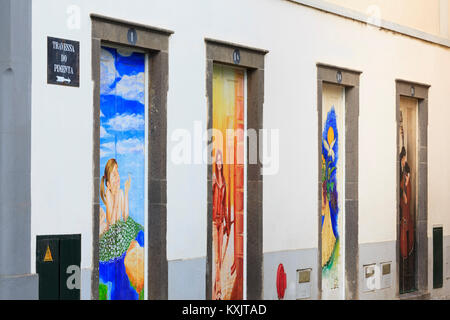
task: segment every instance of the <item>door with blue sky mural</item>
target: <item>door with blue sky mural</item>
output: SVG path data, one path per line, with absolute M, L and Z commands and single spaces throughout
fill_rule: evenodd
M 145 54 L 124 49 L 102 47 L 101 53 L 100 124 L 100 209 L 98 214 L 100 219 L 99 242 L 99 300 L 133 300 L 144 299 L 145 275 L 145 232 L 146 156 L 146 133 L 146 80 L 145 76 L 146 60 Z

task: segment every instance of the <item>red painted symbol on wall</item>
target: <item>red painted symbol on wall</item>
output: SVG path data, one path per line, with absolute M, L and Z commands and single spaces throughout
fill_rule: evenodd
M 283 264 L 278 265 L 277 278 L 276 284 L 277 288 L 278 299 L 280 300 L 284 299 L 286 288 L 286 274 L 284 270 Z

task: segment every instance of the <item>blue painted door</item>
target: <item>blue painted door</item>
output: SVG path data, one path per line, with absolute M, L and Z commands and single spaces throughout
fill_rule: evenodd
M 145 132 L 146 123 L 145 102 L 145 54 L 102 46 L 101 56 L 100 123 L 100 208 L 99 213 L 100 218 L 99 243 L 99 298 L 106 300 L 135 300 L 144 298 L 145 274 L 144 270 L 145 252 L 144 248 L 145 228 Z

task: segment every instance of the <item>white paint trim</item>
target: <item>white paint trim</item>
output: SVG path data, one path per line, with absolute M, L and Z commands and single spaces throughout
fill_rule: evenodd
M 398 33 L 404 35 L 450 48 L 450 39 L 447 39 L 440 37 L 412 28 L 401 25 L 381 19 L 377 21 L 373 21 L 373 18 L 363 13 L 336 5 L 327 2 L 323 0 L 286 0 L 288 1 L 312 8 L 316 9 L 360 22 L 377 27 Z

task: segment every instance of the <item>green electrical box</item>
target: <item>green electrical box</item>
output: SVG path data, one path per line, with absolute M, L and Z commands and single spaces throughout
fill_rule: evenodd
M 80 300 L 81 264 L 81 235 L 62 235 L 60 236 L 38 236 L 36 247 L 36 271 L 39 275 L 39 300 Z
M 442 288 L 443 284 L 443 227 L 434 227 L 433 230 L 433 288 Z

